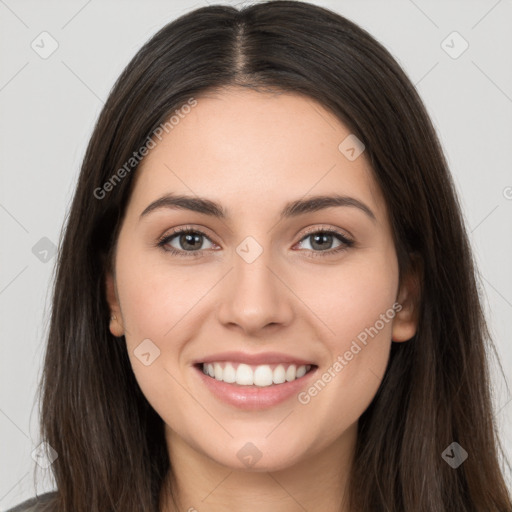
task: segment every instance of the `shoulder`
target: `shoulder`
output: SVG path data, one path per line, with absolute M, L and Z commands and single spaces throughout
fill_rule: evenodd
M 55 490 L 51 492 L 48 492 L 27 500 L 8 510 L 5 512 L 46 512 L 44 505 L 48 503 L 57 494 Z

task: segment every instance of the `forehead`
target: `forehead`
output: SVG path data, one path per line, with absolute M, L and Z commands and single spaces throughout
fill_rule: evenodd
M 335 116 L 312 98 L 292 93 L 265 93 L 235 87 L 197 97 L 195 106 L 184 110 L 173 118 L 172 128 L 164 132 L 136 171 L 132 202 L 142 211 L 148 202 L 170 192 L 209 197 L 229 207 L 229 203 L 243 202 L 245 208 L 265 206 L 279 210 L 284 202 L 308 195 L 327 194 L 334 192 L 359 198 L 367 204 L 377 213 L 385 214 L 385 205 L 364 152 L 354 160 L 348 158 L 343 149 L 353 136 L 348 128 Z

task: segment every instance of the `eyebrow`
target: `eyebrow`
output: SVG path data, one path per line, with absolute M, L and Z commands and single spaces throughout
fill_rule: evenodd
M 336 194 L 334 195 L 319 195 L 286 203 L 280 214 L 280 219 L 290 218 L 332 207 L 354 207 L 365 213 L 373 222 L 376 222 L 376 217 L 372 210 L 364 203 L 356 198 Z M 229 213 L 219 204 L 209 199 L 195 196 L 178 195 L 170 193 L 163 196 L 149 204 L 140 215 L 140 220 L 152 212 L 161 209 L 180 209 L 189 210 L 221 219 L 225 219 L 229 217 Z

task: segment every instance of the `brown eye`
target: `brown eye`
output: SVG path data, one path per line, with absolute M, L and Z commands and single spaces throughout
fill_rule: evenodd
M 305 240 L 310 240 L 310 248 L 305 248 L 313 253 L 321 253 L 313 256 L 321 256 L 325 253 L 329 255 L 343 251 L 353 246 L 354 242 L 335 230 L 318 230 L 307 234 L 298 244 L 303 244 Z M 332 245 L 336 240 L 340 243 L 333 248 Z
M 180 229 L 175 231 L 170 235 L 164 237 L 158 242 L 158 246 L 166 251 L 176 255 L 189 256 L 193 256 L 200 255 L 204 249 L 202 247 L 205 239 L 209 240 L 205 233 L 197 230 L 185 229 Z

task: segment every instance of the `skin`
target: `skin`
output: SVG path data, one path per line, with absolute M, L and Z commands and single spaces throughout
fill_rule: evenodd
M 180 510 L 293 512 L 307 510 L 349 510 L 343 503 L 357 435 L 357 421 L 375 395 L 385 371 L 392 341 L 405 342 L 416 333 L 418 285 L 415 276 L 406 276 L 399 290 L 398 264 L 386 205 L 364 154 L 350 162 L 337 147 L 351 131 L 313 99 L 293 93 L 271 94 L 236 88 L 227 88 L 198 98 L 198 104 L 151 150 L 137 171 L 135 185 L 122 223 L 115 255 L 114 273 L 106 275 L 106 293 L 113 316 L 109 329 L 116 337 L 124 334 L 134 373 L 144 394 L 165 423 L 168 452 L 176 478 Z M 296 397 L 261 411 L 245 411 L 219 401 L 201 382 L 191 364 L 200 357 L 228 350 L 251 352 L 277 351 L 314 361 L 322 375 L 361 333 L 397 302 L 403 307 L 308 404 L 300 404 Z M 279 221 L 279 213 L 287 201 L 334 192 L 360 199 L 375 213 L 376 222 L 355 207 L 333 207 Z M 192 211 L 162 208 L 138 219 L 148 204 L 169 192 L 205 197 L 220 203 L 231 215 L 223 220 Z M 207 234 L 197 242 L 203 256 L 178 257 L 155 245 L 158 239 L 173 228 L 190 226 Z M 321 256 L 342 244 L 334 236 L 323 252 L 305 232 L 305 228 L 333 229 L 355 241 L 355 245 L 339 253 Z M 133 354 L 138 345 L 147 337 L 160 349 L 160 356 L 147 367 Z M 250 235 L 264 248 L 262 254 L 249 264 L 235 250 Z M 248 468 L 236 455 L 250 441 L 263 454 L 257 464 Z M 162 510 L 174 510 L 167 493 L 162 492 Z M 168 245 L 186 252 L 177 235 Z

